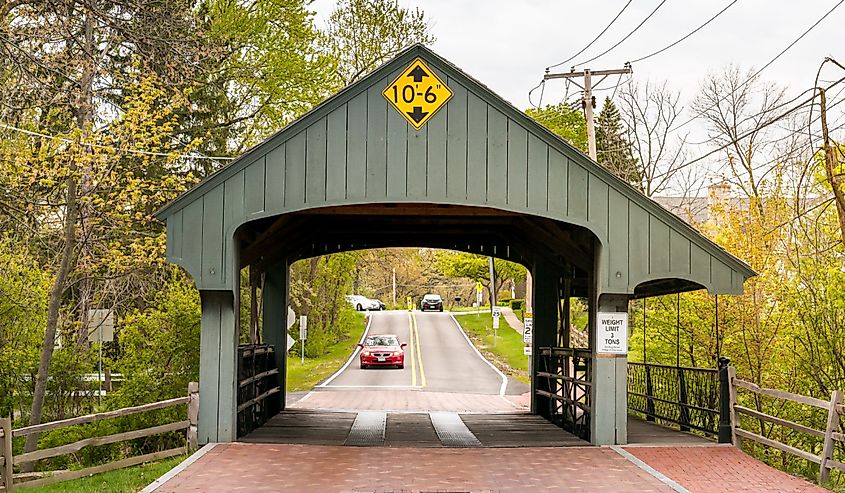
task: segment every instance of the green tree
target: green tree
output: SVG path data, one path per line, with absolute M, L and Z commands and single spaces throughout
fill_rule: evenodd
M 308 10 L 303 0 L 203 0 L 198 9 L 198 17 L 204 27 L 208 57 L 200 63 L 201 77 L 191 83 L 191 107 L 184 112 L 180 130 L 188 141 L 201 138 L 200 150 L 211 155 L 236 155 L 262 140 L 308 110 L 329 95 L 332 88 L 327 82 L 335 71 L 336 62 L 332 53 L 322 53 L 318 43 L 319 33 L 313 23 L 313 13 Z M 214 162 L 199 161 L 203 175 L 215 171 Z
M 627 140 L 619 112 L 615 105 L 610 98 L 606 98 L 603 106 L 596 118 L 596 139 L 597 159 L 598 163 L 617 176 L 638 189 L 642 189 L 642 173 L 635 158 L 632 156 L 631 145 Z
M 453 278 L 462 278 L 481 282 L 487 289 L 489 294 L 498 293 L 502 286 L 509 281 L 519 282 L 525 280 L 527 271 L 525 267 L 516 263 L 501 259 L 494 259 L 494 266 L 496 274 L 496 281 L 495 286 L 491 286 L 489 268 L 489 257 L 471 253 L 442 250 L 436 253 L 436 269 L 444 275 Z
M 298 314 L 308 316 L 308 336 L 305 349 L 307 357 L 315 357 L 324 354 L 328 346 L 347 338 L 350 325 L 354 320 L 353 309 L 344 297 L 352 292 L 353 275 L 359 256 L 358 252 L 343 252 L 299 261 L 291 266 L 290 285 L 291 293 L 290 297 L 293 310 Z M 298 344 L 291 350 L 295 352 L 299 349 Z
M 526 110 L 526 114 L 562 138 L 581 151 L 587 154 L 588 148 L 586 122 L 583 114 L 579 111 L 572 109 L 568 103 L 560 103 L 556 105 L 548 105 L 538 109 L 532 108 Z
M 328 18 L 327 25 L 320 38 L 322 44 L 326 50 L 337 62 L 335 78 L 339 87 L 349 85 L 373 70 L 403 49 L 416 43 L 430 44 L 437 40 L 431 33 L 423 11 L 418 8 L 412 10 L 400 7 L 398 0 L 341 0 Z

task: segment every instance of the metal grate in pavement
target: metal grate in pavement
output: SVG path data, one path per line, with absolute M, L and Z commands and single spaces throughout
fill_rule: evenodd
M 441 442 L 444 447 L 481 447 L 482 444 L 463 422 L 457 412 L 432 412 L 429 413 L 432 424 Z
M 386 420 L 386 413 L 378 411 L 361 411 L 357 415 L 350 431 L 343 445 L 360 446 L 381 446 L 384 444 Z

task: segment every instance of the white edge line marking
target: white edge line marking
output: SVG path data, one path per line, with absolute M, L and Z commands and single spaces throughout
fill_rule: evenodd
M 481 359 L 491 367 L 502 379 L 502 383 L 500 387 L 499 396 L 504 397 L 507 385 L 507 378 L 499 369 L 483 356 L 468 337 L 462 327 L 450 312 L 449 315 L 469 345 Z
M 405 389 L 421 389 L 422 387 L 418 385 L 417 386 L 405 385 L 331 385 L 330 388 L 333 389 L 348 389 L 371 388 L 382 388 Z M 301 402 L 305 400 L 304 398 L 296 402 Z M 315 393 L 312 390 L 311 394 Z
M 345 364 L 336 372 L 326 380 L 322 383 L 315 387 L 319 388 L 325 387 L 344 371 L 346 370 L 349 365 L 353 362 L 360 349 L 357 345 L 352 354 Z M 375 315 L 373 312 L 368 312 L 369 314 L 367 325 L 364 331 L 360 340 L 359 339 L 359 344 L 362 344 L 366 337 L 369 331 L 372 322 Z
M 216 447 L 217 443 L 208 443 L 195 452 L 189 457 L 169 471 L 151 483 L 138 493 L 152 493 L 168 481 L 183 471 L 188 467 L 214 448 Z
M 620 446 L 614 445 L 609 447 L 626 459 L 664 484 L 668 486 L 677 493 L 691 493 L 691 492 L 676 482 L 627 451 Z

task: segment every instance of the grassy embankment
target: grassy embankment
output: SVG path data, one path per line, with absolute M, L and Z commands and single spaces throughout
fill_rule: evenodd
M 339 369 L 347 360 L 359 341 L 366 327 L 364 313 L 356 313 L 355 322 L 350 328 L 348 338 L 329 347 L 327 353 L 318 358 L 306 358 L 303 366 L 298 354 L 289 354 L 287 362 L 287 391 L 310 390 L 322 380 L 328 377 Z
M 187 457 L 181 456 L 161 461 L 104 473 L 85 478 L 63 482 L 39 488 L 26 489 L 25 491 L 36 493 L 135 493 L 174 467 Z M 356 323 L 350 328 L 349 338 L 329 347 L 328 353 L 319 358 L 306 358 L 304 367 L 296 355 L 290 354 L 288 361 L 287 384 L 288 390 L 307 390 L 339 369 L 346 361 L 360 339 L 366 326 L 363 312 L 355 316 Z
M 132 467 L 103 473 L 92 476 L 35 488 L 29 488 L 20 490 L 30 493 L 136 493 L 187 458 L 186 455 Z
M 524 383 L 529 383 L 528 370 L 528 356 L 523 355 L 523 345 L 522 335 L 510 327 L 504 317 L 500 317 L 500 325 L 494 341 L 494 331 L 492 327 L 492 316 L 488 313 L 458 315 L 456 319 L 479 350 L 485 357 L 509 377 Z

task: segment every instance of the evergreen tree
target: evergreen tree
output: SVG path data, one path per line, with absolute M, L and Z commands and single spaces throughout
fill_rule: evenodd
M 639 190 L 642 182 L 642 172 L 639 167 L 636 159 L 632 155 L 631 146 L 624 134 L 620 114 L 614 103 L 607 97 L 603 106 L 596 118 L 596 137 L 597 159 L 598 163 Z

